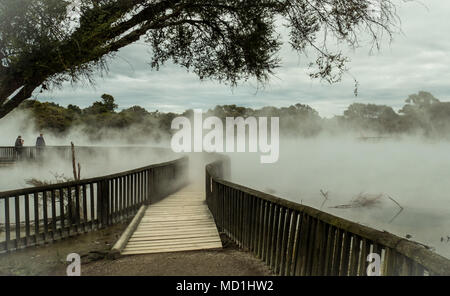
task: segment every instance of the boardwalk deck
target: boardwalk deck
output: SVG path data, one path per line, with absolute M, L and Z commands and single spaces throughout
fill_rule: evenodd
M 189 186 L 167 197 L 163 200 L 148 207 L 145 212 L 138 226 L 128 241 L 126 246 L 120 254 L 124 255 L 156 253 L 222 248 L 220 237 L 213 218 L 206 204 L 204 192 L 199 191 L 193 186 Z

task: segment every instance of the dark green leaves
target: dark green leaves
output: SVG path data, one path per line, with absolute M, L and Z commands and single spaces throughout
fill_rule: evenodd
M 145 36 L 152 49 L 152 67 L 157 69 L 167 62 L 171 61 L 197 74 L 200 79 L 213 79 L 233 85 L 249 79 L 255 79 L 261 83 L 266 83 L 280 63 L 278 53 L 281 47 L 280 24 L 284 24 L 289 31 L 290 45 L 301 54 L 305 54 L 308 49 L 314 52 L 313 63 L 317 69 L 309 76 L 333 83 L 339 81 L 346 68 L 347 58 L 341 54 L 340 45 L 357 46 L 361 35 L 370 38 L 377 47 L 384 32 L 391 34 L 391 27 L 396 23 L 395 8 L 389 0 L 180 0 L 0 0 L 0 119 L 31 95 L 32 91 L 44 83 L 50 87 L 68 80 L 75 82 L 83 78 L 92 83 L 98 71 L 106 71 L 108 59 L 113 58 L 115 53 L 123 47 L 133 43 Z M 339 45 L 330 49 L 328 41 L 334 41 Z M 6 100 L 20 88 L 24 90 Z

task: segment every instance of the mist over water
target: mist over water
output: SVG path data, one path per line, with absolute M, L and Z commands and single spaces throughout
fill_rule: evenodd
M 406 136 L 362 141 L 359 134 L 338 131 L 331 135 L 324 133 L 312 138 L 280 138 L 279 162 L 271 164 L 260 164 L 260 153 L 231 153 L 231 181 L 322 210 L 341 217 L 375 228 L 388 231 L 402 237 L 412 235 L 411 239 L 435 248 L 436 252 L 450 258 L 450 243 L 446 241 L 450 233 L 450 160 L 450 142 L 433 140 L 418 136 Z M 153 146 L 170 147 L 168 141 L 156 142 L 151 139 L 139 138 L 136 144 L 131 144 L 122 133 L 133 133 L 132 129 L 119 132 L 114 130 L 107 131 L 109 136 L 98 142 L 92 142 L 79 130 L 74 130 L 62 137 L 43 134 L 48 145 L 69 145 L 72 140 L 76 146 L 115 146 L 106 153 L 91 155 L 77 154 L 77 162 L 81 162 L 81 179 L 106 175 L 174 159 L 182 155 L 173 153 L 157 154 L 144 149 L 130 153 L 119 146 Z M 29 187 L 24 181 L 31 178 L 55 182 L 54 173 L 72 178 L 72 165 L 70 160 L 55 157 L 42 163 L 33 164 L 23 163 L 0 168 L 0 191 Z M 39 132 L 29 123 L 28 114 L 21 112 L 15 112 L 0 121 L 0 146 L 12 146 L 19 133 L 25 140 L 25 145 L 33 146 Z M 193 152 L 190 159 L 190 179 L 201 185 L 204 181 L 204 165 L 210 160 Z M 342 205 L 349 205 L 359 194 L 381 195 L 379 204 L 373 207 L 333 208 Z M 405 209 L 391 222 L 399 208 L 389 197 L 390 196 Z M 321 190 L 328 193 L 328 199 L 325 203 Z
M 120 131 L 115 129 L 104 130 L 106 136 L 97 141 L 90 139 L 79 127 L 62 136 L 43 133 L 47 146 L 69 146 L 72 141 L 77 149 L 82 146 L 111 147 L 98 153 L 76 152 L 76 162 L 81 164 L 81 179 L 103 176 L 154 164 L 172 160 L 181 156 L 169 151 L 151 150 L 150 147 L 169 148 L 167 141 L 160 141 L 156 142 L 151 138 L 138 137 L 134 143 L 130 143 L 123 134 L 133 134 L 134 129 Z M 11 165 L 0 167 L 0 192 L 32 186 L 25 181 L 32 178 L 44 181 L 56 183 L 55 175 L 63 176 L 67 178 L 73 178 L 73 171 L 71 158 L 58 155 L 49 155 L 40 162 L 21 162 Z M 14 146 L 15 140 L 19 134 L 25 141 L 24 146 L 34 146 L 40 131 L 36 130 L 31 113 L 21 110 L 12 113 L 0 120 L 0 146 Z M 133 149 L 126 148 L 133 147 Z
M 274 164 L 260 164 L 258 154 L 231 154 L 231 181 L 276 195 L 289 200 L 323 210 L 332 214 L 375 228 L 388 231 L 402 237 L 412 235 L 412 239 L 435 248 L 438 253 L 450 258 L 450 243 L 447 238 L 450 234 L 450 159 L 448 152 L 450 148 L 450 142 L 427 141 L 422 138 L 405 137 L 400 139 L 384 139 L 377 141 L 362 141 L 353 136 L 323 137 L 298 140 L 280 139 L 280 160 Z M 332 207 L 349 204 L 360 194 L 381 195 L 379 204 L 372 207 L 363 207 L 342 209 Z M 396 201 L 405 209 L 389 224 L 400 209 L 388 196 Z M 322 196 L 321 190 L 328 193 L 328 201 Z
M 157 141 L 153 135 L 148 136 L 142 135 L 142 126 L 136 125 L 132 125 L 126 129 L 102 128 L 97 132 L 101 137 L 97 138 L 87 135 L 84 129 L 86 125 L 78 125 L 61 134 L 54 132 L 44 133 L 44 137 L 47 145 L 54 146 L 70 146 L 70 142 L 74 142 L 75 146 L 140 146 L 165 147 L 169 147 L 170 139 L 166 133 L 157 129 L 153 130 L 154 134 L 159 134 Z M 37 138 L 42 131 L 36 127 L 34 117 L 32 113 L 26 110 L 15 110 L 0 120 L 0 146 L 14 146 L 17 136 L 21 135 L 25 146 L 34 146 Z
M 76 162 L 81 164 L 81 179 L 93 178 L 121 172 L 176 159 L 181 156 L 169 151 L 154 150 L 149 147 L 114 147 L 116 148 L 103 149 L 99 148 L 103 152 L 97 153 L 76 153 Z M 5 167 L 0 167 L 0 192 L 22 188 L 33 187 L 25 182 L 33 177 L 41 181 L 56 183 L 62 177 L 73 178 L 73 169 L 71 159 L 57 156 L 50 156 L 38 162 L 21 162 Z

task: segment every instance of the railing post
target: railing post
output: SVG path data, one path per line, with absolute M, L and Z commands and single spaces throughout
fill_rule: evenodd
M 108 221 L 109 195 L 109 191 L 108 180 L 103 180 L 98 183 L 97 190 L 98 190 L 97 195 L 97 214 L 101 229 L 108 225 Z
M 154 185 L 152 202 L 155 202 L 159 200 L 160 190 L 160 181 L 159 176 L 161 175 L 160 172 L 160 168 L 158 167 L 154 169 L 153 174 L 153 185 Z
M 154 169 L 149 169 L 147 175 L 147 190 L 146 203 L 147 205 L 151 204 L 152 200 L 152 199 L 154 196 L 154 181 L 153 177 L 154 173 Z
M 218 213 L 219 219 L 217 219 L 218 229 L 219 232 L 223 232 L 223 188 L 219 183 L 217 193 L 217 200 L 219 209 Z
M 211 210 L 210 202 L 211 194 L 211 183 L 210 176 L 208 170 L 208 168 L 206 168 L 205 173 L 205 196 L 208 208 Z

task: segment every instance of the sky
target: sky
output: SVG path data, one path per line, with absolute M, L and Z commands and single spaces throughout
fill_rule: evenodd
M 448 101 L 450 97 L 450 37 L 450 22 L 447 17 L 450 10 L 450 0 L 428 0 L 409 2 L 394 0 L 398 5 L 398 14 L 401 20 L 401 33 L 395 35 L 393 42 L 384 42 L 380 51 L 371 52 L 369 45 L 345 52 L 351 61 L 348 65 L 351 74 L 344 76 L 341 82 L 333 85 L 309 78 L 306 64 L 311 60 L 304 56 L 300 56 L 287 46 L 283 47 L 279 55 L 282 60 L 282 65 L 264 88 L 258 88 L 254 82 L 243 83 L 234 88 L 212 81 L 200 81 L 195 74 L 187 72 L 184 68 L 168 63 L 158 71 L 152 70 L 149 64 L 151 57 L 150 48 L 142 41 L 120 50 L 118 56 L 110 63 L 107 75 L 98 75 L 94 86 L 83 83 L 73 85 L 65 84 L 61 88 L 35 95 L 40 101 L 51 101 L 64 106 L 75 104 L 81 107 L 86 107 L 98 100 L 104 92 L 114 96 L 120 109 L 138 105 L 144 107 L 149 111 L 180 112 L 190 108 L 209 109 L 217 105 L 232 104 L 255 108 L 266 106 L 286 107 L 298 103 L 307 104 L 315 108 L 323 118 L 341 114 L 353 102 L 381 104 L 391 106 L 396 110 L 400 109 L 408 95 L 424 90 L 430 92 L 442 101 Z M 354 77 L 359 82 L 358 97 L 354 96 Z

